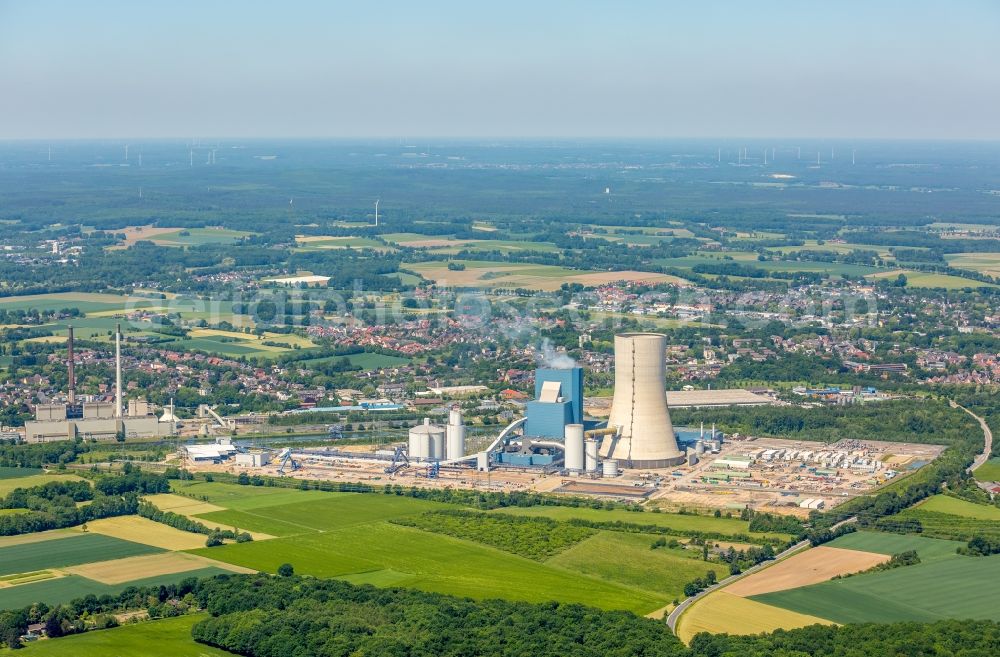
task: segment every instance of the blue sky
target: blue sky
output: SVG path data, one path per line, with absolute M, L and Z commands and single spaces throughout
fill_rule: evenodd
M 312 2 L 190 1 L 148 2 L 0 0 L 0 138 L 181 137 L 235 136 L 248 137 L 488 136 L 507 137 L 766 137 L 1000 139 L 1000 2 L 993 0 L 668 1 L 518 0 Z

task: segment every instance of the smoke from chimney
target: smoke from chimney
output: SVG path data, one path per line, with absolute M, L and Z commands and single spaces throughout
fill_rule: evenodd
M 539 355 L 539 360 L 542 366 L 551 369 L 569 369 L 577 366 L 576 361 L 564 352 L 558 352 L 553 346 L 550 339 L 544 338 Z

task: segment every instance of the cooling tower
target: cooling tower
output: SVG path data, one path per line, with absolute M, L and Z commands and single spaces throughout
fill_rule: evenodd
M 619 434 L 604 439 L 601 455 L 606 458 L 619 460 L 625 467 L 640 468 L 659 468 L 682 464 L 685 456 L 678 447 L 667 407 L 665 385 L 665 359 L 666 337 L 660 334 L 648 333 L 627 333 L 615 336 L 615 389 L 608 427 L 619 428 Z

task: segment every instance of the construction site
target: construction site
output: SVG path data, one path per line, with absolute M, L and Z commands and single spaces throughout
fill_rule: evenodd
M 408 430 L 406 440 L 380 447 L 331 445 L 311 448 L 262 448 L 245 439 L 217 438 L 214 443 L 185 445 L 179 454 L 187 468 L 308 478 L 317 480 L 558 493 L 595 496 L 635 502 L 646 500 L 663 507 L 741 509 L 747 507 L 800 515 L 830 507 L 916 469 L 938 456 L 942 446 L 845 440 L 832 445 L 725 434 L 713 427 L 675 428 L 670 419 L 664 371 L 666 336 L 652 333 L 627 333 L 615 337 L 615 389 L 607 419 L 594 419 L 585 414 L 583 369 L 572 363 L 536 369 L 534 398 L 525 404 L 525 413 L 493 436 L 470 438 L 460 410 L 453 407 L 443 425 L 427 419 Z

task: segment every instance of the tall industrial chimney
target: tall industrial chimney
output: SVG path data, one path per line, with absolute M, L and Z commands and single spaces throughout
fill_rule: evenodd
M 626 333 L 615 336 L 615 389 L 608 427 L 618 429 L 617 435 L 604 438 L 601 453 L 604 458 L 620 460 L 629 468 L 656 468 L 673 466 L 683 462 L 684 456 L 678 446 L 667 407 L 665 384 L 665 362 L 666 336 L 653 333 Z
M 116 374 L 115 409 L 115 417 L 120 419 L 123 415 L 122 399 L 123 401 L 122 388 L 121 348 L 121 332 L 120 323 L 116 325 L 115 344 Z
M 73 328 L 71 324 L 68 327 L 68 338 L 67 342 L 68 350 L 68 402 L 70 406 L 75 405 L 75 384 L 76 386 L 75 377 L 74 340 Z

